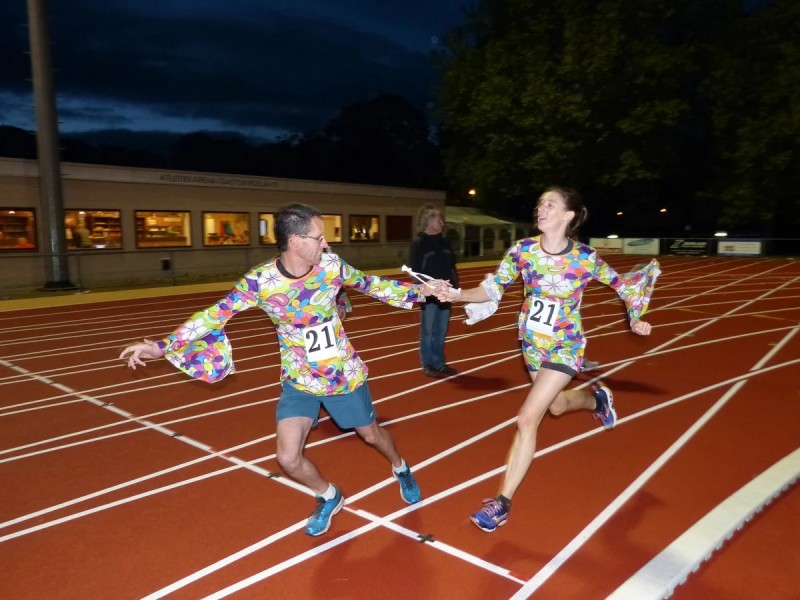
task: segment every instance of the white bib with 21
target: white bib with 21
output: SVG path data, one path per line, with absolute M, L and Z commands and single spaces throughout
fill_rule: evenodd
M 527 329 L 533 332 L 535 336 L 546 337 L 552 337 L 554 332 L 554 328 L 560 308 L 559 303 L 545 298 L 535 297 L 531 299 L 529 312 L 526 324 Z
M 332 320 L 314 326 L 310 326 L 303 329 L 303 336 L 305 347 L 307 360 L 310 362 L 318 362 L 328 360 L 337 357 L 338 353 L 334 323 L 336 321 Z

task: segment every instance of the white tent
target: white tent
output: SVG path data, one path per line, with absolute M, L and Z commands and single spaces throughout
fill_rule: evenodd
M 511 244 L 511 240 L 516 238 L 517 225 L 515 223 L 487 215 L 474 208 L 466 207 L 447 206 L 445 216 L 446 230 L 445 234 L 460 257 L 471 256 L 495 256 L 505 251 Z

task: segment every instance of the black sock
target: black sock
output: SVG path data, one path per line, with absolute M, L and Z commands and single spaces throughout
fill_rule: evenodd
M 504 509 L 509 510 L 510 510 L 511 503 L 511 499 L 507 498 L 501 494 L 494 499 L 502 505 Z

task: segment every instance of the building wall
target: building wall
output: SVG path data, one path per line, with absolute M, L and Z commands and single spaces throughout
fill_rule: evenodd
M 196 280 L 205 277 L 236 276 L 252 266 L 275 255 L 275 246 L 259 244 L 258 214 L 276 212 L 282 204 L 297 202 L 310 204 L 325 214 L 341 215 L 343 240 L 332 244 L 334 251 L 358 268 L 368 269 L 398 267 L 407 261 L 408 246 L 415 233 L 413 225 L 417 211 L 422 204 L 432 202 L 444 209 L 445 195 L 443 191 L 220 174 L 63 163 L 61 167 L 63 206 L 65 210 L 113 210 L 121 213 L 122 248 L 113 250 L 68 250 L 68 258 L 71 281 L 84 288 Z M 0 158 L 0 209 L 32 209 L 36 212 L 37 249 L 24 251 L 4 250 L 0 253 L 0 295 L 9 295 L 45 285 L 45 236 L 37 162 L 29 160 Z M 136 210 L 190 211 L 192 247 L 188 248 L 136 248 Z M 247 246 L 209 247 L 203 245 L 203 216 L 204 211 L 250 213 L 250 242 Z M 380 220 L 380 237 L 374 241 L 349 241 L 347 234 L 350 215 L 377 215 Z M 407 239 L 392 241 L 386 239 L 386 218 L 391 215 L 410 217 Z M 162 259 L 168 259 L 168 269 Z

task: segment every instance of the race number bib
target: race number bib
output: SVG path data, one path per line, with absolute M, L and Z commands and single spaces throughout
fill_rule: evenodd
M 559 303 L 554 301 L 542 298 L 532 298 L 526 326 L 528 330 L 532 331 L 535 336 L 541 337 L 552 338 L 554 331 L 554 327 L 559 313 L 560 307 Z
M 338 356 L 338 352 L 336 344 L 336 338 L 334 325 L 335 321 L 332 320 L 315 326 L 308 327 L 303 330 L 303 335 L 307 359 L 310 362 L 318 362 L 328 360 Z

